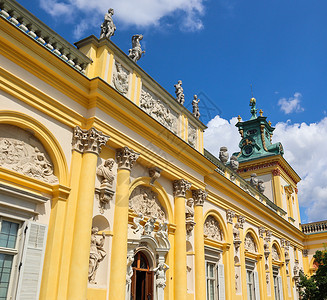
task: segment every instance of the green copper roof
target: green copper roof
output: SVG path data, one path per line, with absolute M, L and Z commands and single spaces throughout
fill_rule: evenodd
M 266 117 L 261 116 L 263 112 L 260 109 L 260 116 L 257 116 L 256 99 L 252 97 L 250 101 L 251 111 L 251 116 L 250 120 L 242 122 L 240 121 L 235 125 L 237 126 L 242 138 L 239 144 L 241 151 L 233 154 L 237 157 L 239 162 L 243 162 L 269 156 L 277 155 L 279 154 L 283 155 L 284 151 L 281 143 L 276 143 L 272 144 L 272 137 L 274 129 L 271 124 L 266 121 Z

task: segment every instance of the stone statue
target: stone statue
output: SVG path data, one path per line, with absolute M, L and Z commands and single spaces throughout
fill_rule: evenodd
M 140 42 L 143 38 L 143 35 L 139 34 L 135 34 L 137 35 L 133 35 L 132 40 L 132 49 L 129 49 L 129 52 L 128 57 L 131 59 L 136 63 L 141 57 L 144 52 L 145 54 L 145 51 L 142 51 Z
M 147 235 L 151 235 L 152 231 L 153 232 L 155 224 L 157 218 L 155 217 L 153 217 L 148 220 L 144 226 L 144 233 L 142 234 Z
M 133 270 L 132 265 L 134 261 L 134 256 L 132 255 L 128 255 L 127 258 L 127 267 L 126 280 L 126 284 L 128 285 L 131 283 L 131 279 L 133 275 Z
M 258 182 L 258 188 L 259 192 L 263 193 L 265 190 L 264 181 L 261 179 L 259 179 Z
M 144 220 L 144 217 L 142 213 L 138 213 L 138 214 L 135 218 L 134 216 L 133 223 L 133 229 L 134 227 L 133 233 L 135 234 L 140 231 L 141 233 L 143 229 L 143 226 L 139 223 Z
M 116 27 L 113 22 L 112 16 L 114 15 L 114 9 L 110 8 L 104 17 L 104 21 L 101 26 L 101 28 L 100 39 L 104 37 L 107 37 L 109 40 L 110 38 L 110 37 L 114 35 L 116 28 Z
M 165 221 L 161 223 L 159 223 L 159 227 L 158 231 L 155 234 L 155 238 L 156 238 L 160 246 L 167 246 L 165 245 L 169 244 L 168 235 L 168 223 L 169 222 Z
M 183 91 L 182 85 L 182 81 L 180 79 L 177 84 L 174 85 L 175 89 L 176 99 L 176 101 L 183 105 L 185 101 L 185 97 Z
M 251 175 L 250 182 L 251 186 L 256 187 L 258 186 L 258 182 L 257 175 L 256 173 L 252 173 Z
M 190 198 L 186 200 L 185 212 L 186 220 L 193 220 L 194 216 L 194 208 L 193 210 L 194 199 L 192 198 Z
M 240 227 L 238 222 L 236 223 L 235 224 L 233 228 L 233 233 L 234 241 L 239 241 L 240 239 L 240 232 L 239 227 Z
M 166 272 L 169 268 L 170 267 L 166 264 L 162 262 L 160 262 L 156 268 L 152 270 L 155 272 L 156 278 L 156 285 L 159 289 L 160 288 L 164 289 L 166 285 Z
M 198 120 L 200 116 L 199 107 L 198 105 L 200 101 L 200 99 L 198 99 L 197 95 L 194 95 L 194 98 L 192 102 L 193 110 L 193 114 Z
M 89 283 L 91 283 L 96 284 L 95 280 L 96 272 L 99 266 L 99 263 L 105 258 L 106 254 L 104 247 L 105 235 L 103 231 L 102 236 L 102 237 L 98 242 L 96 235 L 98 233 L 98 229 L 97 227 L 93 227 L 91 231 L 91 243 L 89 261 L 89 266 L 88 277 Z
M 228 160 L 229 156 L 228 150 L 227 147 L 222 147 L 220 148 L 219 157 L 220 161 L 224 164 L 226 164 Z
M 239 166 L 239 163 L 236 156 L 232 155 L 230 159 L 230 165 L 232 169 L 232 170 L 236 172 Z
M 106 160 L 105 161 L 105 162 L 97 168 L 96 173 L 100 178 L 101 184 L 101 186 L 112 188 L 113 182 L 115 177 L 112 171 L 112 169 L 114 165 L 114 159 L 110 158 Z

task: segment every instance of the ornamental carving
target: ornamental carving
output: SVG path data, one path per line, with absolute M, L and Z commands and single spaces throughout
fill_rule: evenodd
M 239 215 L 237 219 L 237 221 L 239 224 L 239 228 L 242 229 L 243 229 L 246 218 L 244 216 L 240 215 Z
M 96 284 L 95 278 L 97 270 L 101 261 L 103 261 L 107 253 L 106 252 L 104 248 L 105 236 L 104 232 L 103 234 L 102 232 L 102 236 L 99 240 L 97 239 L 98 229 L 97 227 L 93 227 L 91 231 L 91 242 L 89 260 L 88 280 L 90 284 L 91 283 Z
M 226 211 L 226 215 L 227 223 L 231 223 L 231 224 L 233 223 L 233 219 L 235 216 L 235 212 L 229 209 Z
M 176 134 L 177 132 L 177 117 L 175 112 L 165 103 L 157 97 L 155 96 L 149 91 L 144 88 L 141 90 L 140 107 L 148 114 L 164 126 Z
M 121 148 L 116 151 L 116 157 L 118 165 L 118 169 L 126 169 L 130 171 L 138 158 L 140 154 L 135 152 L 135 151 L 125 146 L 126 147 Z
M 289 195 L 292 195 L 294 192 L 294 190 L 292 186 L 290 185 L 286 185 L 288 186 L 284 186 L 285 193 Z
M 138 186 L 132 191 L 129 201 L 129 208 L 133 210 L 136 214 L 141 215 L 145 217 L 151 218 L 155 218 L 159 221 L 162 222 L 167 219 L 166 214 L 159 201 L 157 193 L 150 188 L 145 186 Z
M 250 252 L 255 253 L 257 252 L 257 246 L 253 237 L 250 233 L 247 233 L 245 237 L 244 246 L 246 250 Z
M 272 172 L 273 176 L 280 176 L 281 174 L 280 170 L 276 168 L 276 170 L 275 168 Z
M 49 183 L 58 183 L 58 178 L 53 173 L 53 165 L 48 155 L 45 151 L 43 145 L 30 133 L 15 126 L 7 125 L 0 125 L 0 166 L 7 169 L 12 170 L 33 178 Z
M 265 227 L 261 226 L 259 228 L 259 237 L 262 238 L 263 238 L 263 236 L 265 232 Z
M 205 235 L 209 238 L 218 241 L 222 241 L 224 237 L 223 238 L 223 233 L 221 229 L 218 221 L 212 216 L 208 216 L 204 224 L 204 235 Z
M 72 144 L 73 150 L 77 151 L 81 153 L 86 153 L 88 152 L 93 153 L 99 155 L 100 152 L 102 147 L 106 144 L 110 137 L 108 135 L 104 135 L 102 132 L 97 130 L 93 127 L 88 130 L 81 129 L 78 125 L 74 128 L 73 135 Z
M 197 135 L 196 128 L 192 127 L 194 126 L 189 126 L 188 129 L 188 142 L 192 147 L 196 148 L 197 139 Z
M 153 185 L 156 180 L 160 177 L 161 173 L 162 170 L 160 168 L 156 167 L 153 167 L 148 169 L 149 175 L 151 179 L 150 182 L 151 185 Z
M 186 193 L 186 191 L 190 189 L 191 187 L 191 183 L 184 179 L 179 179 L 181 180 L 174 180 L 173 184 L 173 188 L 174 196 L 177 197 L 185 197 Z
M 272 254 L 271 254 L 273 259 L 276 261 L 280 261 L 280 256 L 278 252 L 278 250 L 275 244 L 274 246 L 273 244 L 272 249 Z
M 128 91 L 129 85 L 128 75 L 128 71 L 122 67 L 122 65 L 118 62 L 115 63 L 116 67 L 116 70 L 113 75 L 113 82 L 115 87 L 121 94 L 126 95 Z
M 194 221 L 194 209 L 193 207 L 194 203 L 194 199 L 192 198 L 190 198 L 186 200 L 185 207 L 185 212 L 186 226 L 186 230 L 189 235 L 192 231 L 196 223 Z
M 192 190 L 192 196 L 194 200 L 194 206 L 203 206 L 205 200 L 206 200 L 208 193 L 205 191 L 201 189 L 196 189 L 198 190 Z

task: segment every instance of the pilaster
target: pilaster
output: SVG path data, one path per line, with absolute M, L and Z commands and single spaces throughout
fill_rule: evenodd
M 110 278 L 109 287 L 109 300 L 125 299 L 126 285 L 127 252 L 128 222 L 129 196 L 129 189 L 130 173 L 133 166 L 140 155 L 127 147 L 122 148 L 117 150 L 116 155 L 116 159 L 118 164 L 116 194 L 114 219 L 111 258 Z

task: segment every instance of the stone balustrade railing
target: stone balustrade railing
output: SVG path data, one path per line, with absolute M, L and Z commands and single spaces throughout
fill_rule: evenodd
M 217 158 L 208 151 L 204 149 L 204 156 L 214 164 L 217 166 L 216 172 L 220 173 L 222 175 L 226 178 L 231 181 L 238 186 L 247 193 L 258 200 L 270 209 L 279 215 L 283 217 L 287 214 L 285 211 L 274 203 L 252 186 L 244 179 L 230 168 L 226 166 Z
M 308 234 L 316 233 L 325 232 L 327 231 L 327 220 L 323 221 L 315 222 L 305 224 L 301 224 L 302 230 L 303 233 Z
M 87 65 L 93 61 L 82 53 L 72 45 L 28 11 L 22 6 L 14 0 L 0 0 L 0 16 L 18 28 L 26 34 L 42 45 L 55 55 L 73 67 L 80 72 L 84 74 Z

